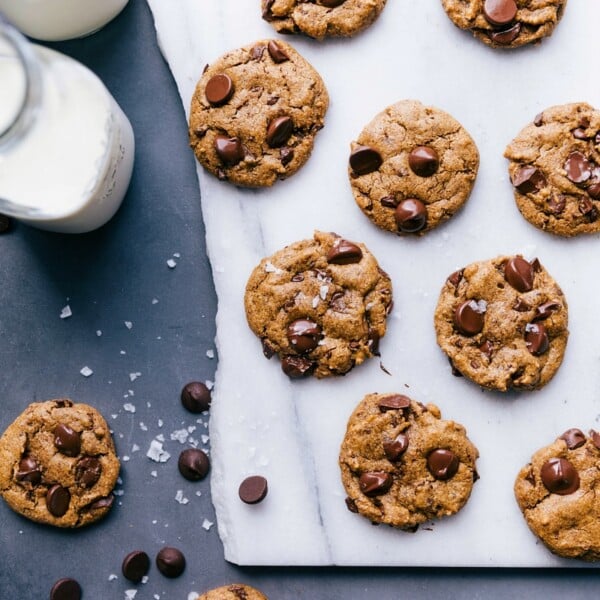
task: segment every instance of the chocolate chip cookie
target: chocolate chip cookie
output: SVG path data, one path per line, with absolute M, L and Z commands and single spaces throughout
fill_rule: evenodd
M 7 429 L 0 439 L 0 494 L 12 509 L 31 520 L 60 527 L 74 528 L 89 524 L 103 517 L 110 509 L 114 500 L 112 492 L 118 477 L 120 467 L 108 426 L 102 416 L 93 407 L 66 399 L 56 399 L 30 405 Z
M 597 498 L 597 491 L 600 484 L 600 434 L 592 429 L 587 437 L 581 430 L 573 428 L 566 431 L 551 444 L 535 452 L 530 463 L 521 469 L 515 481 L 514 490 L 516 499 L 530 529 L 553 553 L 568 558 L 576 558 L 588 561 L 600 560 L 600 505 Z
M 196 600 L 268 600 L 268 598 L 258 590 L 247 585 L 241 584 L 230 584 L 206 592 L 200 596 L 196 596 Z
M 443 7 L 450 18 L 459 28 L 471 31 L 476 38 L 491 46 L 501 48 L 514 48 L 539 41 L 551 35 L 562 16 L 568 0 L 442 0 Z
M 390 106 L 376 116 L 363 130 L 356 141 L 352 143 L 348 169 L 352 189 L 356 202 L 366 216 L 379 227 L 400 235 L 411 234 L 422 235 L 448 219 L 461 207 L 470 195 L 479 167 L 479 154 L 475 143 L 463 127 L 452 116 L 437 108 L 427 107 L 415 100 L 404 100 Z
M 442 420 L 439 408 L 433 404 L 423 405 L 400 394 L 369 394 L 359 404 L 350 417 L 339 457 L 343 485 L 348 495 L 346 505 L 350 511 L 359 513 L 375 523 L 383 523 L 404 529 L 411 529 L 428 520 L 454 514 L 462 508 L 470 497 L 474 481 L 478 479 L 475 463 L 479 453 L 468 438 L 464 427 L 452 421 Z
M 301 33 L 320 40 L 328 36 L 338 36 L 349 37 L 361 31 L 373 23 L 385 6 L 386 0 L 261 0 L 262 14 L 263 19 L 269 22 L 281 34 Z
M 307 161 L 312 151 L 315 135 L 323 126 L 329 100 L 325 85 L 317 72 L 298 52 L 284 41 L 262 40 L 227 53 L 206 69 L 197 85 L 191 104 L 189 133 L 191 145 L 199 162 L 209 171 L 220 179 L 242 186 L 260 187 L 273 185 L 275 181 L 291 176 Z
M 262 260 L 252 273 L 246 286 L 245 299 L 246 316 L 251 329 L 262 341 L 264 354 L 269 359 L 276 353 L 280 358 L 283 372 L 291 378 L 299 378 L 311 374 L 318 378 L 344 374 L 368 358 L 378 354 L 378 344 L 386 329 L 386 318 L 392 306 L 392 286 L 389 276 L 379 268 L 377 261 L 364 244 L 352 242 L 332 233 L 315 232 L 313 239 L 296 242 Z
M 584 102 L 550 107 L 536 116 L 533 122 L 524 128 L 505 150 L 505 157 L 510 161 L 509 172 L 518 208 L 524 217 L 531 223 L 542 230 L 567 237 L 600 231 L 600 112 Z
M 541 388 L 553 377 L 562 362 L 568 338 L 568 310 L 564 293 L 536 258 L 530 262 L 519 256 L 502 256 L 491 260 L 473 263 L 449 276 L 441 291 L 434 318 L 438 344 L 447 355 L 453 368 L 479 385 L 496 390 Z

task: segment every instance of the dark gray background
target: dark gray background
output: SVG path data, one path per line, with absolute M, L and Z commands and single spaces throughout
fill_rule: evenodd
M 0 364 L 2 371 L 0 425 L 2 431 L 30 402 L 64 395 L 96 406 L 103 412 L 114 432 L 119 454 L 132 457 L 122 464 L 123 495 L 108 517 L 95 526 L 75 531 L 64 531 L 30 523 L 0 503 L 0 600 L 47 598 L 53 582 L 60 577 L 72 576 L 82 584 L 85 600 L 124 599 L 124 590 L 135 588 L 120 576 L 121 558 L 132 549 L 142 548 L 153 557 L 164 544 L 179 547 L 187 556 L 188 568 L 181 578 L 168 581 L 153 566 L 148 584 L 138 586 L 137 599 L 187 599 L 187 594 L 232 582 L 244 582 L 259 587 L 271 598 L 341 599 L 378 598 L 593 598 L 599 580 L 595 570 L 280 568 L 238 568 L 225 562 L 215 524 L 208 532 L 200 527 L 204 518 L 214 521 L 208 481 L 193 484 L 180 478 L 175 463 L 182 446 L 168 437 L 171 431 L 196 424 L 195 438 L 205 430 L 179 404 L 180 387 L 190 379 L 213 379 L 216 362 L 205 355 L 214 345 L 216 300 L 205 250 L 199 193 L 192 154 L 188 149 L 185 117 L 175 85 L 158 49 L 151 14 L 144 0 L 132 0 L 121 16 L 99 33 L 83 40 L 51 45 L 86 64 L 101 77 L 130 118 L 137 139 L 136 162 L 131 186 L 121 210 L 110 223 L 97 232 L 79 236 L 52 235 L 20 225 L 0 238 L 1 273 Z M 151 440 L 161 432 L 172 458 L 159 466 L 144 456 Z M 173 500 L 178 488 L 191 500 L 185 507 Z M 74 315 L 63 321 L 58 315 L 68 302 Z M 86 380 L 78 371 L 87 364 L 95 373 Z M 173 271 L 165 263 L 175 253 L 181 254 Z M 136 405 L 135 415 L 123 410 L 125 401 Z M 135 382 L 128 380 L 131 372 L 143 373 Z M 119 574 L 117 581 L 109 581 L 109 574 Z M 134 443 L 140 446 L 140 452 L 131 452 Z M 123 321 L 133 322 L 129 331 Z

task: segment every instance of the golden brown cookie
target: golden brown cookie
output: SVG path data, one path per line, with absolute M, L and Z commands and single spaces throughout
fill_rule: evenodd
M 588 561 L 600 560 L 600 505 L 596 494 L 600 483 L 600 434 L 591 429 L 588 438 L 580 429 L 569 429 L 551 444 L 535 452 L 530 463 L 521 469 L 515 481 L 514 489 L 516 500 L 531 531 L 555 554 L 568 558 L 577 558 Z
M 32 404 L 9 426 L 0 439 L 0 494 L 12 509 L 31 520 L 56 526 L 72 528 L 84 526 L 101 518 L 109 511 L 114 499 L 112 492 L 117 480 L 120 467 L 108 425 L 98 411 L 85 404 L 75 404 L 66 398 Z
M 462 29 L 470 30 L 474 36 L 489 46 L 501 48 L 514 48 L 539 41 L 551 35 L 562 16 L 568 0 L 442 0 L 442 4 L 446 12 L 455 25 Z
M 325 86 L 317 71 L 291 46 L 283 41 L 261 40 L 242 48 L 230 51 L 206 68 L 197 86 L 191 103 L 189 132 L 191 145 L 199 162 L 209 171 L 220 179 L 242 186 L 260 187 L 273 185 L 275 181 L 291 176 L 307 161 L 312 151 L 315 135 L 323 126 L 329 100 Z
M 246 316 L 251 330 L 262 340 L 265 357 L 270 358 L 275 354 L 279 355 L 283 371 L 292 379 L 311 374 L 318 378 L 344 374 L 368 358 L 378 354 L 379 339 L 385 335 L 387 315 L 392 305 L 392 285 L 388 275 L 380 269 L 376 259 L 363 244 L 348 241 L 333 233 L 315 232 L 314 238 L 297 242 L 262 260 L 252 273 L 246 286 L 245 299 Z
M 465 203 L 471 192 L 479 167 L 479 154 L 475 143 L 463 127 L 449 114 L 439 109 L 425 106 L 416 100 L 404 100 L 390 106 L 376 116 L 363 130 L 356 141 L 352 143 L 348 172 L 355 200 L 365 215 L 378 227 L 400 235 L 409 234 L 422 235 L 448 219 Z
M 210 590 L 199 596 L 197 596 L 196 600 L 268 600 L 268 598 L 258 590 L 250 586 L 242 584 L 231 584 Z
M 600 231 L 600 112 L 584 102 L 550 107 L 536 116 L 533 122 L 524 128 L 505 150 L 505 156 L 509 161 L 509 174 L 514 187 L 516 203 L 523 216 L 531 223 L 542 230 L 567 237 Z
M 473 263 L 449 276 L 442 289 L 435 313 L 434 322 L 439 346 L 447 354 L 454 369 L 483 387 L 503 391 L 510 389 L 537 389 L 545 385 L 555 374 L 562 362 L 568 338 L 568 308 L 563 292 L 537 259 L 529 262 L 520 256 L 503 256 L 490 260 Z
M 320 40 L 328 36 L 347 37 L 352 36 L 361 31 L 373 23 L 385 6 L 386 0 L 261 0 L 262 15 L 264 20 L 268 21 L 278 32 L 284 34 L 301 33 Z
M 433 404 L 423 405 L 403 395 L 395 394 L 369 394 L 359 404 L 350 417 L 339 457 L 343 485 L 348 495 L 346 503 L 350 511 L 359 513 L 375 523 L 383 523 L 404 529 L 411 529 L 428 520 L 452 515 L 459 511 L 469 499 L 474 482 L 478 479 L 475 463 L 479 453 L 468 438 L 463 426 L 452 421 L 442 420 L 440 410 Z

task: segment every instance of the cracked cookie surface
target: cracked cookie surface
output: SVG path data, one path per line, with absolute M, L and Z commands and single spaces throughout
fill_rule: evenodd
M 552 443 L 534 453 L 529 464 L 521 469 L 514 484 L 514 491 L 517 502 L 530 529 L 553 553 L 563 557 L 594 561 L 600 560 L 600 507 L 597 496 L 597 491 L 600 484 L 600 434 L 592 429 L 587 437 L 580 429 L 569 429 Z
M 462 29 L 470 30 L 474 36 L 489 46 L 500 48 L 514 48 L 539 41 L 551 35 L 561 18 L 568 0 L 442 0 L 442 4 L 446 12 L 455 25 Z
M 453 421 L 442 420 L 439 408 L 433 404 L 423 405 L 403 395 L 395 394 L 369 394 L 358 405 L 349 419 L 339 458 L 343 486 L 348 496 L 346 503 L 350 511 L 359 513 L 374 523 L 383 523 L 403 529 L 411 529 L 428 520 L 452 515 L 459 511 L 469 499 L 474 481 L 478 479 L 475 463 L 479 452 L 469 439 L 463 426 Z
M 250 586 L 242 584 L 231 584 L 210 590 L 201 595 L 196 597 L 196 600 L 268 600 L 268 598 L 258 590 Z
M 415 100 L 404 100 L 390 106 L 376 116 L 363 130 L 356 141 L 352 142 L 348 172 L 354 197 L 364 214 L 377 226 L 400 235 L 422 235 L 448 219 L 464 204 L 471 192 L 479 167 L 479 155 L 476 145 L 462 125 L 446 112 L 433 107 L 428 107 Z
M 7 429 L 0 439 L 0 494 L 13 510 L 34 521 L 67 528 L 81 527 L 100 519 L 110 510 L 114 500 L 112 492 L 117 480 L 120 466 L 109 429 L 101 414 L 90 406 L 65 399 L 58 399 L 29 405 Z
M 262 16 L 267 21 L 280 33 L 288 34 L 293 33 L 301 33 L 320 40 L 328 36 L 345 37 L 353 36 L 373 23 L 385 6 L 386 0 L 261 0 Z
M 585 103 L 573 103 L 549 108 L 537 115 L 532 123 L 526 126 L 507 147 L 504 155 L 509 161 L 509 172 L 517 205 L 524 218 L 540 229 L 565 237 L 600 231 L 600 111 Z
M 316 133 L 323 127 L 329 100 L 324 83 L 313 67 L 291 46 L 282 41 L 262 40 L 245 47 L 228 52 L 207 68 L 198 83 L 191 102 L 189 132 L 191 145 L 198 160 L 213 175 L 237 185 L 253 187 L 270 186 L 278 180 L 291 176 L 307 161 L 312 151 Z
M 262 340 L 265 357 L 279 355 L 284 373 L 293 379 L 311 374 L 318 378 L 344 374 L 368 358 L 378 354 L 378 344 L 386 330 L 386 319 L 392 305 L 392 285 L 389 276 L 379 268 L 377 261 L 364 244 L 347 241 L 333 233 L 315 232 L 314 238 L 293 243 L 262 261 L 253 271 L 247 283 L 245 295 L 245 311 L 250 328 Z
M 564 293 L 536 258 L 530 262 L 519 256 L 501 256 L 494 259 L 473 263 L 449 276 L 441 291 L 435 313 L 434 321 L 438 344 L 449 358 L 453 368 L 479 385 L 491 389 L 506 391 L 510 389 L 537 389 L 545 385 L 554 375 L 562 363 L 568 337 L 568 308 Z

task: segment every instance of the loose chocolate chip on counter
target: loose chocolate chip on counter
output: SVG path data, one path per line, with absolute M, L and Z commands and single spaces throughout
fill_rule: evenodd
M 67 456 L 73 457 L 79 454 L 81 446 L 81 433 L 75 431 L 67 425 L 60 423 L 55 428 L 53 433 L 54 435 L 54 443 L 56 448 L 63 454 Z
M 586 437 L 584 433 L 580 430 L 576 428 L 571 428 L 564 432 L 559 438 L 565 441 L 568 449 L 572 450 L 582 446 L 586 441 Z
M 558 302 L 549 301 L 537 307 L 536 311 L 536 315 L 534 320 L 544 320 L 548 318 L 553 313 L 557 311 L 562 307 Z
M 35 486 L 41 482 L 41 469 L 37 461 L 31 455 L 26 455 L 20 459 L 18 470 L 15 476 L 18 481 L 24 481 L 30 483 Z
M 0 234 L 5 233 L 11 229 L 12 222 L 11 220 L 7 215 L 0 213 Z
M 337 238 L 332 247 L 329 251 L 326 258 L 328 263 L 342 265 L 357 263 L 362 259 L 363 253 L 359 246 L 349 241 L 342 238 Z
M 209 410 L 211 402 L 211 392 L 203 382 L 194 381 L 186 384 L 181 391 L 181 402 L 185 409 L 193 413 L 200 413 Z
M 504 271 L 505 279 L 513 288 L 522 293 L 533 290 L 534 272 L 531 264 L 520 256 L 515 256 L 508 260 L 505 265 Z
M 592 442 L 596 448 L 600 450 L 600 433 L 599 433 L 594 430 L 590 430 L 589 434 L 591 438 Z
M 498 31 L 492 31 L 488 34 L 490 39 L 497 44 L 502 45 L 506 45 L 511 43 L 518 38 L 521 32 L 522 27 L 521 23 L 515 23 L 512 27 Z
M 459 465 L 459 459 L 452 451 L 445 449 L 435 449 L 428 455 L 427 460 L 428 469 L 435 479 L 442 480 L 447 480 L 451 478 L 457 473 Z
M 580 480 L 577 471 L 570 461 L 563 458 L 553 458 L 544 463 L 541 469 L 541 477 L 544 485 L 548 491 L 561 495 L 566 495 L 571 494 L 579 488 Z
M 247 504 L 256 504 L 264 500 L 268 492 L 268 483 L 265 477 L 255 475 L 257 476 L 250 476 L 243 480 L 239 487 L 239 496 L 242 501 Z
M 354 501 L 354 500 L 349 497 L 346 497 L 345 502 L 346 505 L 349 511 L 353 513 L 358 513 L 358 509 Z
M 345 0 L 317 0 L 317 3 L 328 8 L 334 8 L 338 6 L 339 6 L 345 2 Z
M 190 481 L 196 481 L 204 479 L 210 470 L 210 462 L 206 453 L 199 449 L 193 448 L 188 448 L 180 453 L 178 461 L 178 468 L 181 475 L 186 479 Z
M 536 356 L 540 356 L 548 350 L 549 346 L 549 338 L 545 326 L 540 323 L 531 323 L 526 326 L 525 335 L 525 340 L 526 346 L 530 353 Z
M 577 151 L 571 153 L 564 164 L 564 170 L 565 168 L 567 178 L 574 183 L 579 184 L 586 182 L 592 175 L 592 165 L 582 153 Z
M 351 168 L 356 175 L 364 175 L 377 170 L 381 166 L 383 161 L 381 156 L 375 149 L 368 146 L 357 146 L 352 152 L 349 160 Z
M 547 211 L 552 214 L 556 216 L 562 214 L 565 208 L 566 204 L 566 199 L 564 195 L 560 194 L 557 194 L 550 197 L 547 202 Z
M 114 502 L 115 497 L 113 494 L 107 495 L 109 496 L 99 498 L 87 506 L 91 510 L 95 510 L 107 508 L 111 508 Z
M 322 331 L 320 326 L 309 319 L 298 319 L 289 324 L 287 331 L 287 337 L 292 347 L 301 353 L 309 352 L 316 348 L 322 336 Z
M 50 592 L 50 600 L 81 600 L 82 592 L 80 585 L 76 580 L 69 578 L 64 578 L 55 582 Z
M 140 550 L 135 550 L 126 555 L 122 563 L 122 573 L 125 578 L 134 583 L 140 583 L 145 575 L 149 572 L 150 566 L 150 559 L 147 553 Z
M 378 402 L 378 407 L 381 412 L 385 412 L 393 410 L 404 410 L 410 408 L 411 402 L 410 398 L 404 395 L 398 394 L 397 395 L 382 397 Z
M 184 572 L 186 565 L 185 557 L 181 551 L 172 547 L 163 547 L 158 553 L 156 557 L 156 565 L 159 571 L 165 576 L 169 578 L 175 578 L 180 576 Z
M 271 120 L 267 128 L 266 141 L 271 148 L 276 148 L 284 145 L 289 139 L 293 133 L 294 125 L 293 120 L 288 116 L 281 116 Z
M 267 49 L 268 47 L 268 52 L 274 62 L 278 64 L 289 60 L 289 56 L 278 43 L 272 40 L 268 43 Z
M 546 184 L 546 179 L 542 172 L 536 167 L 530 165 L 519 168 L 512 177 L 512 184 L 519 192 L 525 194 L 540 191 Z
M 485 0 L 483 10 L 485 19 L 492 25 L 498 27 L 504 27 L 510 24 L 515 20 L 517 13 L 517 6 L 515 0 Z
M 369 497 L 375 497 L 386 493 L 390 488 L 393 482 L 392 475 L 386 472 L 364 472 L 359 479 L 359 486 L 362 493 Z
M 221 73 L 210 78 L 205 87 L 205 96 L 209 103 L 214 106 L 219 106 L 228 102 L 231 98 L 234 92 L 234 84 L 229 76 Z
M 86 488 L 91 488 L 100 479 L 102 468 L 100 461 L 97 458 L 89 456 L 83 456 L 78 462 L 75 469 L 75 478 L 78 484 Z
M 280 149 L 280 159 L 283 166 L 285 166 L 293 160 L 294 156 L 294 149 L 286 146 L 285 146 Z
M 71 498 L 69 490 L 55 483 L 47 492 L 46 497 L 46 506 L 51 514 L 56 517 L 62 517 L 68 510 Z
M 485 319 L 486 306 L 484 301 L 476 301 L 472 299 L 464 302 L 457 307 L 454 314 L 454 323 L 457 329 L 464 335 L 471 336 L 478 334 L 483 330 Z
M 397 435 L 395 439 L 391 440 L 383 440 L 383 446 L 384 452 L 389 461 L 394 462 L 398 461 L 407 449 L 409 444 L 408 436 L 402 433 Z
M 422 177 L 429 177 L 436 173 L 439 167 L 439 157 L 437 153 L 433 148 L 426 146 L 419 146 L 411 151 L 408 158 L 409 166 L 414 173 Z
M 229 138 L 222 136 L 217 136 L 214 141 L 214 145 L 216 153 L 223 163 L 230 166 L 234 166 L 244 159 L 244 151 L 240 140 L 236 137 Z
M 289 377 L 293 379 L 303 378 L 309 374 L 314 367 L 314 364 L 309 360 L 300 356 L 284 356 L 281 360 L 281 366 L 284 373 Z
M 399 231 L 403 233 L 416 233 L 426 227 L 427 223 L 427 208 L 419 199 L 405 199 L 398 203 L 395 209 L 394 217 Z

